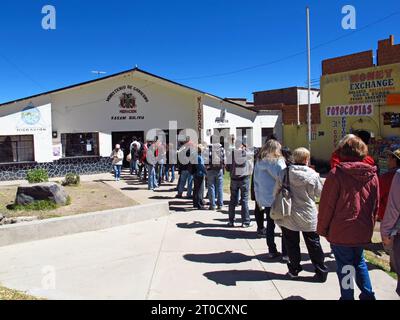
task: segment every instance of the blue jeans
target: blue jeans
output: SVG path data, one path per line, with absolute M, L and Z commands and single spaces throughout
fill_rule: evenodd
M 156 178 L 158 182 L 159 185 L 161 185 L 162 179 L 164 175 L 164 164 L 162 163 L 160 163 L 156 165 Z
M 121 175 L 121 173 L 122 165 L 113 165 L 114 175 L 116 179 L 119 179 Z
M 348 278 L 349 272 L 348 267 L 353 267 L 355 272 L 355 282 L 361 292 L 360 297 L 359 295 L 360 300 L 375 300 L 375 295 L 373 291 L 368 271 L 368 268 L 363 255 L 363 248 L 359 247 L 348 247 L 335 245 L 331 245 L 331 247 L 335 257 L 337 266 L 337 273 L 341 290 L 341 300 L 354 300 L 354 286 L 349 284 Z M 351 278 L 352 284 L 353 282 L 353 278 Z
M 231 196 L 229 206 L 229 221 L 234 224 L 235 214 L 235 209 L 237 201 L 238 193 L 240 189 L 241 195 L 241 212 L 242 224 L 249 224 L 251 220 L 250 219 L 249 209 L 248 204 L 250 184 L 250 177 L 247 177 L 241 180 L 231 180 L 230 188 Z
M 138 160 L 131 160 L 130 165 L 130 174 L 137 174 L 138 172 Z
M 175 164 L 166 164 L 165 167 L 165 180 L 168 181 L 169 179 L 169 170 L 171 170 L 171 181 L 174 181 L 175 179 Z
M 148 188 L 149 190 L 153 190 L 154 188 L 158 187 L 158 183 L 157 182 L 155 166 L 151 165 L 147 165 L 148 175 Z
M 178 195 L 182 195 L 187 181 L 188 186 L 187 189 L 187 196 L 190 197 L 192 196 L 192 187 L 193 177 L 188 170 L 183 170 L 181 173 L 181 177 L 180 182 L 178 186 Z
M 211 207 L 215 207 L 216 205 L 216 197 L 218 206 L 223 206 L 223 170 L 221 169 L 219 170 L 207 170 L 208 195 Z

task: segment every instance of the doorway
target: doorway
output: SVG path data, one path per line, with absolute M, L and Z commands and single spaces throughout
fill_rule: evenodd
M 121 148 L 121 149 L 124 153 L 123 167 L 125 167 L 129 168 L 129 163 L 130 162 L 126 161 L 126 157 L 130 151 L 130 145 L 132 141 L 133 137 L 135 137 L 143 142 L 144 136 L 144 132 L 142 131 L 127 131 L 123 132 L 112 132 L 112 148 L 113 150 L 116 144 L 120 144 Z

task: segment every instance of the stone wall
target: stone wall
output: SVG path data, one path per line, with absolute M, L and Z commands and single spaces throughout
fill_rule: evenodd
M 76 173 L 81 175 L 86 174 L 94 174 L 108 172 L 112 172 L 111 158 L 95 157 L 81 157 L 77 158 L 68 158 L 62 159 L 49 163 L 22 163 L 0 164 L 0 181 L 22 180 L 26 179 L 26 174 L 29 169 L 44 169 L 48 171 L 49 177 L 63 177 L 68 173 Z

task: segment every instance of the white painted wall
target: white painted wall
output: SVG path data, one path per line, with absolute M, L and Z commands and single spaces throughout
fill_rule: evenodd
M 51 138 L 52 139 L 51 105 L 50 103 L 42 105 L 39 105 L 33 102 L 42 102 L 46 99 L 40 98 L 31 102 L 35 106 L 39 113 L 39 121 L 34 124 L 27 124 L 23 119 L 23 109 L 28 106 L 29 102 L 22 102 L 0 107 L 0 136 L 23 135 L 33 135 L 35 156 L 35 161 L 40 162 L 51 162 L 53 159 Z
M 281 116 L 279 111 L 258 115 L 255 113 L 246 109 L 227 102 L 220 103 L 217 99 L 205 98 L 203 106 L 203 118 L 204 128 L 202 137 L 205 142 L 210 143 L 210 136 L 207 136 L 207 130 L 211 130 L 211 134 L 213 134 L 215 128 L 221 129 L 226 128 L 230 128 L 230 134 L 234 134 L 236 138 L 236 128 L 250 127 L 253 128 L 253 143 L 255 147 L 261 147 L 262 141 L 262 128 L 274 128 L 278 135 L 282 136 L 282 125 Z M 222 109 L 226 109 L 226 123 L 219 123 L 214 120 L 219 117 Z
M 177 121 L 177 128 L 195 128 L 196 96 L 186 91 L 173 89 L 132 76 L 123 76 L 105 80 L 88 86 L 75 89 L 65 92 L 61 92 L 53 96 L 53 130 L 57 131 L 60 138 L 62 133 L 99 132 L 100 156 L 109 156 L 112 149 L 112 132 L 123 131 L 145 131 L 155 128 L 168 129 L 170 121 Z M 109 102 L 105 101 L 111 92 L 122 85 L 131 85 L 141 89 L 148 99 L 148 103 L 138 94 L 134 94 L 138 108 L 136 116 L 143 116 L 145 119 L 129 120 L 110 120 L 114 116 L 122 116 L 127 115 L 119 113 L 119 96 L 121 92 L 117 94 Z
M 308 90 L 304 89 L 298 89 L 298 101 L 300 105 L 304 104 L 308 104 Z M 319 91 L 317 91 L 311 90 L 311 104 L 315 104 L 320 103 L 320 98 Z

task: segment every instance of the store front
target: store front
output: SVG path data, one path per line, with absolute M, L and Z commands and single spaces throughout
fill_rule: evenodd
M 324 134 L 316 140 L 314 150 L 322 158 L 328 161 L 332 151 L 336 148 L 339 141 L 344 135 L 361 130 L 369 132 L 371 136 L 369 151 L 384 172 L 385 168 L 385 150 L 396 145 L 400 145 L 400 126 L 398 120 L 400 113 L 400 103 L 390 102 L 392 96 L 400 93 L 400 63 L 387 65 L 374 67 L 322 76 L 321 81 L 321 125 L 316 129 Z
M 111 170 L 110 155 L 115 144 L 119 143 L 127 154 L 133 136 L 145 141 L 148 135 L 162 137 L 167 142 L 178 143 L 178 133 L 184 129 L 182 141 L 186 136 L 186 132 L 196 132 L 199 141 L 209 142 L 213 129 L 228 128 L 231 134 L 241 134 L 244 128 L 252 128 L 252 139 L 255 146 L 261 146 L 262 128 L 268 128 L 280 133 L 281 127 L 279 112 L 268 114 L 260 114 L 234 102 L 176 83 L 138 69 L 134 69 L 125 72 L 6 103 L 0 105 L 0 180 L 24 179 L 28 170 L 34 168 L 45 168 L 51 176 L 63 176 L 69 172 L 84 174 L 107 172 Z

